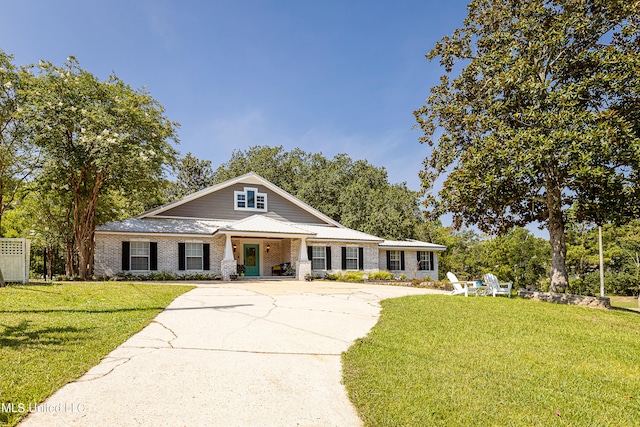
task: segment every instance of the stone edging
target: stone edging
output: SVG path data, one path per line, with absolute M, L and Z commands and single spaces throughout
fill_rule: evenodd
M 610 297 L 597 297 L 558 293 L 546 292 L 530 291 L 523 289 L 518 289 L 518 296 L 529 299 L 563 304 L 583 306 L 592 308 L 611 309 L 610 301 Z

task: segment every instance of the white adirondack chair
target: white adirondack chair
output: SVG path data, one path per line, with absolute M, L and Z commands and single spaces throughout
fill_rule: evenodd
M 489 273 L 483 276 L 483 283 L 487 285 L 488 289 L 488 294 L 492 294 L 494 297 L 498 295 L 506 295 L 509 297 L 511 296 L 512 282 L 499 282 L 497 278 L 494 274 Z
M 474 282 L 463 281 L 459 281 L 455 274 L 451 272 L 447 272 L 447 277 L 453 285 L 454 289 L 449 295 L 457 295 L 464 294 L 466 297 L 470 294 L 475 294 L 476 290 L 473 286 Z

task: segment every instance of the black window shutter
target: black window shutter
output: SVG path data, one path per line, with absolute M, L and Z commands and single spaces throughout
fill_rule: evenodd
M 126 241 L 122 241 L 122 271 L 126 271 L 130 270 L 130 242 Z
M 158 269 L 158 246 L 157 242 L 150 242 L 150 270 L 153 271 L 157 271 Z
M 424 268 L 421 262 L 421 251 L 418 251 L 416 252 L 417 256 L 417 266 L 418 270 L 423 270 Z
M 400 253 L 400 257 L 401 269 L 403 272 L 405 269 L 405 251 L 401 251 Z
M 388 250 L 386 252 L 386 269 L 389 270 L 390 270 L 391 260 L 391 252 L 392 251 Z
M 347 266 L 346 247 L 342 247 L 341 250 L 342 250 L 341 257 L 342 266 L 342 270 L 346 270 L 347 268 Z
M 210 270 L 210 244 L 203 244 L 203 270 Z
M 359 247 L 359 258 L 359 270 L 364 270 L 364 249 L 363 247 Z
M 434 262 L 434 253 L 432 252 L 429 253 L 430 257 L 430 267 L 429 269 L 433 271 L 435 269 Z
M 178 264 L 179 264 L 178 268 L 181 272 L 182 271 L 186 269 L 186 247 L 185 243 L 178 243 Z
M 331 262 L 331 248 L 332 247 L 328 246 L 326 248 L 326 268 L 327 270 L 331 270 L 332 269 Z
M 313 260 L 313 247 L 311 246 L 307 246 L 307 248 L 308 260 L 311 261 Z

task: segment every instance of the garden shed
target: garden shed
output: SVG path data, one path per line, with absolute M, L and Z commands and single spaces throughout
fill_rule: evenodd
M 18 282 L 27 283 L 29 278 L 30 262 L 30 241 L 26 239 L 8 238 L 2 238 L 0 241 L 0 268 L 6 282 Z

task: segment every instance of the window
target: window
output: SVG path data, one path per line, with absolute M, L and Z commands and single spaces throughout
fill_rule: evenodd
M 186 266 L 186 270 L 203 270 L 203 243 L 186 243 L 185 246 Z
M 236 195 L 237 204 L 236 205 L 237 208 L 245 208 L 246 206 L 246 195 L 243 193 Z
M 130 244 L 130 269 L 133 271 L 149 271 L 150 251 L 150 243 L 146 242 L 132 241 Z
M 433 253 L 431 252 L 419 251 L 418 254 L 418 269 L 421 270 L 433 270 Z
M 397 271 L 402 270 L 401 265 L 401 251 L 397 250 L 392 250 L 390 251 L 389 252 L 389 262 L 388 269 Z
M 267 195 L 263 193 L 259 193 L 256 188 L 249 188 L 245 187 L 243 191 L 234 191 L 235 205 L 235 210 L 250 210 L 267 211 Z
M 312 270 L 326 270 L 326 247 L 322 246 L 312 246 Z
M 346 270 L 359 270 L 359 247 L 346 247 Z

